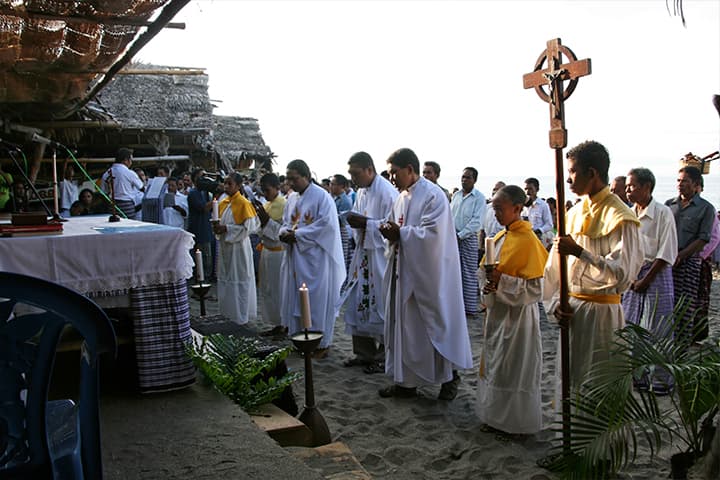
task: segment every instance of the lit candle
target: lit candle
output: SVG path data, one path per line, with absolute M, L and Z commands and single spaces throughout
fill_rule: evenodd
M 200 249 L 195 249 L 195 262 L 197 279 L 200 284 L 204 281 L 203 263 L 202 258 L 202 253 Z
M 301 315 L 302 324 L 305 329 L 310 329 L 311 325 L 310 301 L 309 296 L 309 291 L 305 283 L 303 283 L 299 290 L 300 297 Z
M 493 238 L 485 238 L 485 265 L 491 265 L 495 263 L 495 253 L 494 249 L 495 245 Z
M 219 219 L 219 215 L 218 204 L 217 200 L 213 199 L 212 204 L 212 216 L 211 220 L 214 221 L 218 221 Z

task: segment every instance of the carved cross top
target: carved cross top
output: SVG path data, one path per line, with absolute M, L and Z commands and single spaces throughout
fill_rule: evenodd
M 567 47 L 561 44 L 561 40 L 557 38 L 547 41 L 547 48 L 538 58 L 533 72 L 523 75 L 523 85 L 525 89 L 534 88 L 539 97 L 550 105 L 550 119 L 551 123 L 550 136 L 550 148 L 561 149 L 567 147 L 567 132 L 564 127 L 564 102 L 573 92 L 580 77 L 591 74 L 591 59 L 578 60 L 574 53 Z M 569 63 L 562 63 L 562 55 L 568 58 Z M 564 89 L 563 81 L 569 81 L 568 88 Z M 548 93 L 544 89 L 545 85 L 549 87 Z M 543 69 L 544 63 L 548 66 Z

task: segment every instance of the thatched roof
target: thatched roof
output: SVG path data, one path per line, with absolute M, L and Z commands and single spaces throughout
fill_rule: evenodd
M 145 64 L 132 64 L 129 68 L 136 72 L 144 70 L 155 73 L 145 74 L 117 75 L 96 98 L 124 128 L 200 128 L 209 130 L 212 125 L 212 107 L 208 94 L 208 75 L 199 71 L 173 67 L 161 67 Z
M 263 164 L 266 170 L 270 170 L 270 165 L 274 155 L 269 147 L 265 143 L 260 131 L 258 119 L 253 118 L 229 116 L 217 116 L 213 115 L 213 142 L 215 150 L 234 167 L 247 168 L 252 166 L 253 162 Z
M 132 50 L 141 48 L 155 34 L 138 36 L 143 27 L 149 26 L 147 33 L 159 31 L 167 21 L 161 12 L 156 22 L 148 22 L 152 15 L 168 3 L 172 8 L 166 16 L 173 14 L 187 2 L 174 0 L 0 0 L 0 116 L 20 120 L 42 120 L 67 118 L 85 104 L 95 83 L 103 84 L 115 69 L 119 69 Z

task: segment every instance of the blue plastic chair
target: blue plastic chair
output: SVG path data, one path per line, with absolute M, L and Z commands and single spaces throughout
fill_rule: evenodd
M 99 418 L 99 383 L 98 354 L 108 352 L 115 356 L 117 351 L 116 337 L 111 323 L 102 309 L 89 299 L 72 290 L 45 280 L 8 272 L 0 272 L 0 478 L 102 479 L 102 467 Z M 71 326 L 82 339 L 80 365 L 80 386 L 77 400 L 47 400 L 57 347 L 66 326 Z M 15 308 L 27 304 L 27 314 L 18 313 Z

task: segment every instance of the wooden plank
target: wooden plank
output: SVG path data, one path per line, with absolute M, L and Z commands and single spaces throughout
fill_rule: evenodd
M 252 414 L 251 418 L 256 425 L 282 446 L 308 446 L 312 445 L 312 434 L 306 425 L 296 418 L 292 416 L 273 404 L 269 403 L 261 406 L 256 414 Z

